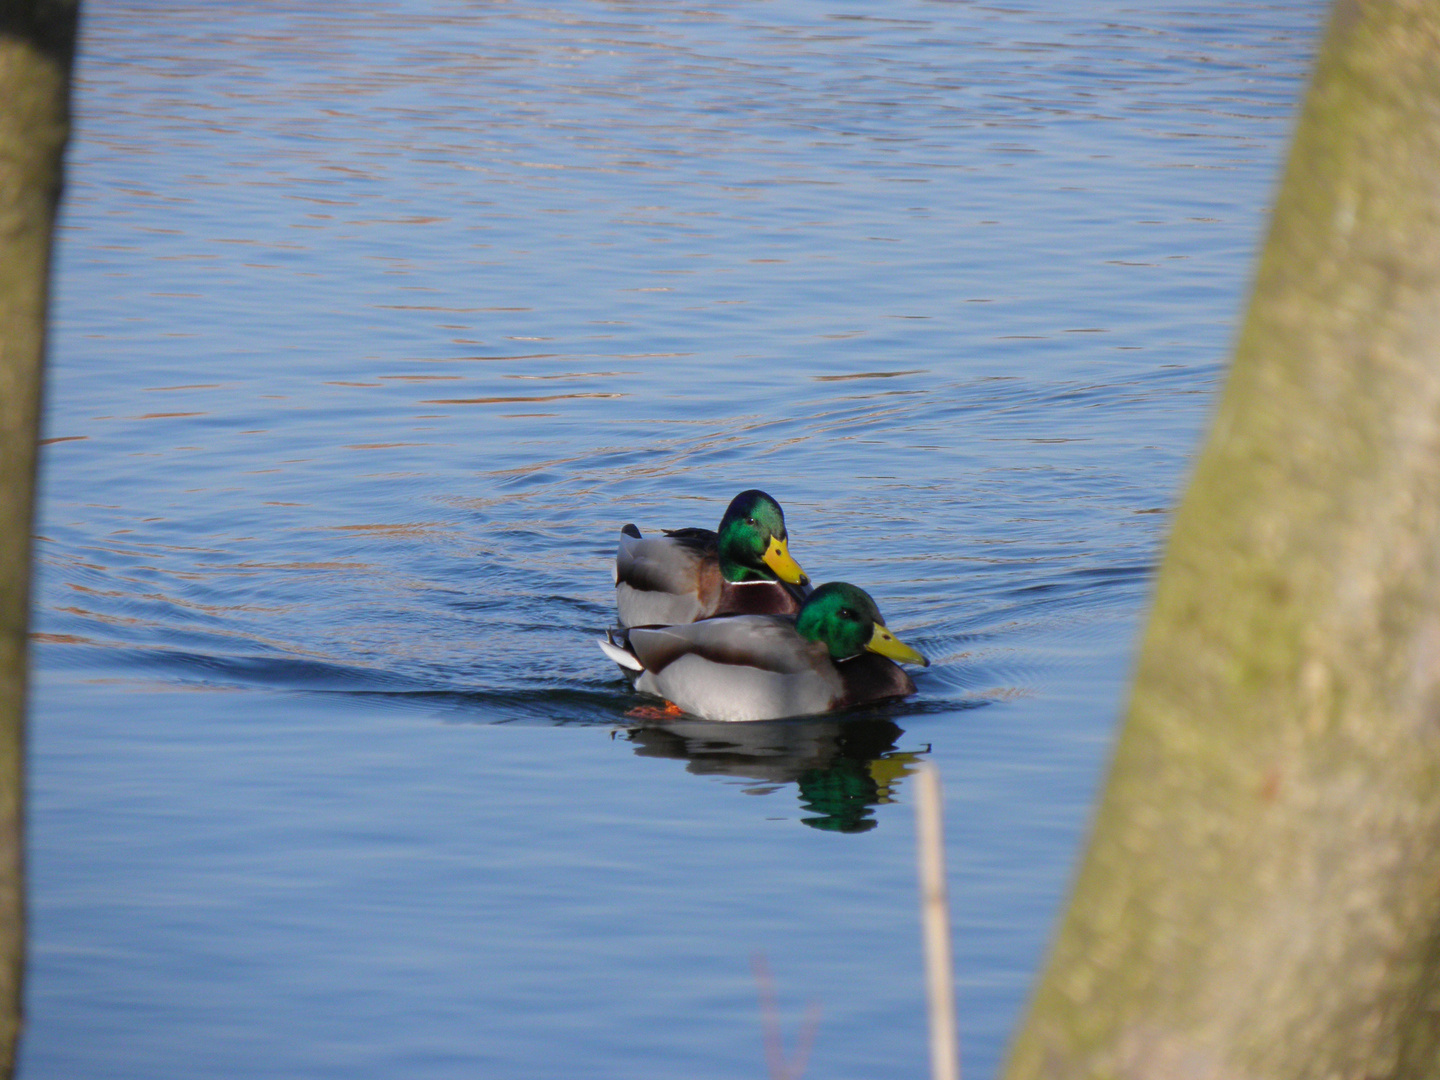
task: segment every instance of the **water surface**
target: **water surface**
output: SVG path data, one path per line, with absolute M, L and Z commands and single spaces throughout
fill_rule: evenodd
M 893 3 L 881 13 L 818 3 L 345 3 L 305 5 L 107 4 L 87 8 L 60 246 L 41 511 L 32 787 L 33 947 L 23 1077 L 762 1077 L 765 1069 L 753 955 L 774 969 L 787 1036 L 816 1001 L 821 1019 L 809 1077 L 920 1076 L 926 1066 L 908 773 L 927 757 L 944 775 L 963 1051 L 969 1076 L 992 1075 L 1042 954 L 1100 773 L 1167 518 L 1215 391 L 1321 14 L 1321 4 Z M 713 526 L 735 491 L 763 486 L 785 505 L 795 554 L 815 577 L 865 585 L 898 633 L 935 659 L 912 702 L 860 715 L 780 724 L 636 726 L 633 696 L 592 644 L 611 614 L 610 568 L 618 527 Z

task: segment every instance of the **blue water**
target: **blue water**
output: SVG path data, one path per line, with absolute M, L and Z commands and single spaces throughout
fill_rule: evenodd
M 808 1077 L 921 1076 L 927 1068 L 908 773 L 925 758 L 943 774 L 962 1048 L 967 1076 L 993 1075 L 1039 962 L 1086 824 L 1171 507 L 1217 387 L 1323 9 L 1309 4 L 891 3 L 882 12 L 800 1 L 689 6 L 573 0 L 545 5 L 343 1 L 317 5 L 89 4 L 57 270 L 39 545 L 31 811 L 32 950 L 24 1078 L 451 1077 L 624 1079 L 765 1076 L 756 955 L 774 972 L 782 1028 L 793 1045 L 812 1001 L 820 1016 Z M 785 505 L 794 553 L 816 579 L 862 583 L 898 633 L 934 659 L 911 702 L 836 720 L 642 728 L 626 713 L 639 702 L 591 643 L 610 619 L 610 566 L 618 527 L 714 526 L 732 494 L 755 485 Z

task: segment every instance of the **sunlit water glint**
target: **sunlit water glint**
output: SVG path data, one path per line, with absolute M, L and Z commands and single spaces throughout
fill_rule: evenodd
M 961 1033 L 967 1076 L 991 1076 L 1041 956 L 1098 782 L 1167 518 L 1219 381 L 1323 5 L 944 4 L 905 0 L 871 11 L 814 3 L 344 3 L 303 6 L 88 5 L 57 271 L 39 545 L 31 821 L 33 933 L 23 1077 L 756 1078 L 766 1074 L 752 955 L 773 969 L 787 1034 L 814 1000 L 821 1018 L 808 1077 L 922 1076 L 927 1067 L 908 778 L 917 760 L 934 760 L 944 780 Z M 784 504 L 794 554 L 817 580 L 852 580 L 873 594 L 894 630 L 934 660 L 908 702 L 840 717 L 751 725 L 635 723 L 637 698 L 593 644 L 613 615 L 611 568 L 619 527 L 715 526 L 731 495 L 764 487 Z

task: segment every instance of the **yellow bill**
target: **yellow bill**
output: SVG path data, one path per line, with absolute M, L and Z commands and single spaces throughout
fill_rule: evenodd
M 766 565 L 783 581 L 790 584 L 802 585 L 808 583 L 808 577 L 798 563 L 789 553 L 785 542 L 772 536 L 762 558 Z
M 912 663 L 929 667 L 929 661 L 916 650 L 894 636 L 884 625 L 877 622 L 874 626 L 872 636 L 866 645 L 866 649 L 896 661 Z

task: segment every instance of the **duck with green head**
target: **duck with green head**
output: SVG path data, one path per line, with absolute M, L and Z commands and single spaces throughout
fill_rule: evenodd
M 925 657 L 890 633 L 872 597 L 854 585 L 837 582 L 820 586 L 811 593 L 796 615 L 736 615 L 681 625 L 630 628 L 599 644 L 607 656 L 634 674 L 635 689 L 670 700 L 686 713 L 718 721 L 750 721 L 824 713 L 852 706 L 905 697 L 917 691 L 913 681 L 895 661 L 929 666 Z
M 622 528 L 615 569 L 618 620 L 621 627 L 681 624 L 727 614 L 794 614 L 809 591 L 809 579 L 789 552 L 784 515 L 778 503 L 765 492 L 752 489 L 740 493 L 731 501 L 717 531 L 695 528 L 665 531 L 663 536 L 645 538 L 633 523 Z

